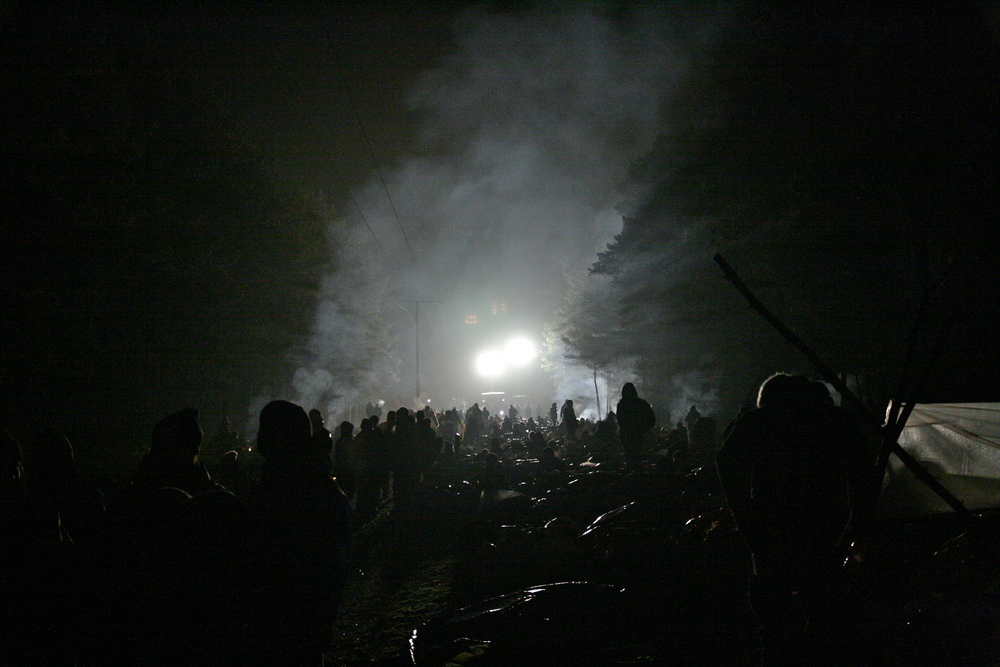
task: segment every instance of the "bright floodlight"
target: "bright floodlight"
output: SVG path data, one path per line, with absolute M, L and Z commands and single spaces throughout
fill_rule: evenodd
M 487 350 L 476 356 L 475 363 L 476 370 L 480 375 L 491 378 L 498 376 L 504 371 L 504 360 L 501 354 L 494 350 Z
M 526 338 L 516 338 L 509 341 L 505 346 L 504 351 L 506 360 L 513 365 L 518 366 L 524 366 L 530 362 L 535 356 L 535 350 L 531 341 Z

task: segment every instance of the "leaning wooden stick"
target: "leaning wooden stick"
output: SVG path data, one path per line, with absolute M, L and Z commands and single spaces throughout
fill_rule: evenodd
M 790 343 L 806 356 L 823 377 L 828 382 L 841 394 L 842 398 L 852 405 L 866 420 L 869 427 L 877 436 L 882 437 L 884 433 L 884 427 L 880 422 L 838 376 L 823 362 L 821 358 L 775 316 L 756 298 L 734 270 L 718 252 L 713 258 L 720 267 L 728 280 L 734 285 L 747 300 L 750 307 L 756 311 L 769 323 Z M 939 495 L 956 513 L 965 514 L 969 512 L 962 503 L 894 440 L 891 447 L 893 453 L 913 472 L 916 477 Z

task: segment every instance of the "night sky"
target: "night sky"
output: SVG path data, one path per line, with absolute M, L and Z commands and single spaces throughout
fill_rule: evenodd
M 973 267 L 945 297 L 977 292 L 976 310 L 991 324 L 995 268 L 985 263 L 996 206 L 996 3 L 939 3 L 921 13 L 825 9 L 822 3 L 434 3 L 406 9 L 386 4 L 176 3 L 140 8 L 98 3 L 70 8 L 15 2 L 0 10 L 3 55 L 4 419 L 16 431 L 32 420 L 51 419 L 78 440 L 140 443 L 158 417 L 189 405 L 200 408 L 208 431 L 226 414 L 242 427 L 269 398 L 289 398 L 338 418 L 369 399 L 410 404 L 415 390 L 415 328 L 419 301 L 421 398 L 442 409 L 492 388 L 472 372 L 472 353 L 518 332 L 543 345 L 543 326 L 572 320 L 569 296 L 586 284 L 623 317 L 615 337 L 632 321 L 660 368 L 645 388 L 663 412 L 695 399 L 726 415 L 760 370 L 726 349 L 767 345 L 761 365 L 802 363 L 750 315 L 710 263 L 717 250 L 734 260 L 749 282 L 844 367 L 860 374 L 859 352 L 899 338 L 865 309 L 804 306 L 796 288 L 822 299 L 878 302 L 882 271 L 909 286 L 912 265 Z M 502 381 L 503 389 L 541 406 L 592 390 L 592 364 L 555 359 L 560 369 L 526 371 Z M 620 270 L 598 285 L 587 271 L 611 242 Z M 637 371 L 634 362 L 601 371 L 613 393 Z M 987 346 L 989 323 L 961 340 Z M 846 321 L 842 311 L 858 315 L 851 334 L 826 323 Z M 876 272 L 864 253 L 890 246 Z M 699 304 L 676 317 L 665 308 L 694 300 Z M 889 237 L 912 239 L 917 251 L 886 244 Z M 816 272 L 838 278 L 810 285 Z M 705 321 L 686 326 L 691 311 Z

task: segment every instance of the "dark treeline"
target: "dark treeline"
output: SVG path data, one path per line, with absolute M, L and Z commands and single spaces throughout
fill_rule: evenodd
M 764 302 L 848 379 L 873 406 L 884 405 L 899 373 L 908 334 L 926 290 L 933 285 L 915 359 L 919 369 L 942 326 L 953 328 L 923 401 L 954 401 L 996 398 L 997 357 L 989 339 L 998 314 L 996 257 L 997 177 L 994 162 L 998 101 L 996 16 L 983 2 L 937 2 L 918 6 L 767 2 L 742 4 L 721 31 L 718 40 L 664 107 L 665 130 L 654 149 L 632 167 L 631 183 L 645 193 L 626 215 L 624 228 L 592 266 L 590 280 L 565 310 L 559 329 L 575 354 L 598 368 L 632 359 L 655 401 L 672 386 L 669 378 L 700 371 L 729 402 L 746 402 L 745 387 L 756 385 L 774 367 L 807 369 L 798 354 L 750 310 L 710 259 L 720 251 Z
M 64 7 L 15 3 L 0 20 L 4 124 L 0 136 L 5 156 L 0 171 L 0 218 L 3 222 L 3 399 L 8 416 L 29 412 L 46 420 L 66 414 L 79 431 L 71 435 L 86 449 L 97 441 L 139 443 L 164 405 L 199 404 L 209 414 L 243 415 L 254 391 L 288 384 L 288 352 L 308 334 L 321 273 L 329 264 L 326 207 L 277 178 L 267 157 L 254 145 L 239 120 L 191 70 L 197 55 L 165 16 L 107 5 Z

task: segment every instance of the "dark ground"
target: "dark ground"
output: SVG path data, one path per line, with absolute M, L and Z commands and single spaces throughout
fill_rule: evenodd
M 614 622 L 623 615 L 617 601 L 591 611 L 607 621 L 606 629 L 585 630 L 557 617 L 575 610 L 552 608 L 530 623 L 547 623 L 544 638 L 524 637 L 526 664 L 582 664 L 627 664 L 754 665 L 757 642 L 753 618 L 746 600 L 745 552 L 705 473 L 693 476 L 576 471 L 579 482 L 547 492 L 527 481 L 518 488 L 537 500 L 488 515 L 477 514 L 475 493 L 467 483 L 425 488 L 419 512 L 405 520 L 390 514 L 387 506 L 376 520 L 356 530 L 352 571 L 327 663 L 335 665 L 412 665 L 407 649 L 410 636 L 421 624 L 482 600 L 539 584 L 572 581 L 612 584 L 627 591 L 626 613 L 634 612 L 626 639 Z M 858 646 L 856 664 L 905 665 L 1000 665 L 1000 557 L 1000 524 L 991 513 L 980 513 L 963 522 L 953 515 L 880 524 L 863 563 L 845 577 L 843 584 L 850 617 L 844 642 Z M 469 653 L 469 642 L 456 642 L 451 659 L 428 659 L 420 664 L 512 664 L 501 647 L 519 641 L 501 626 L 477 625 L 494 645 Z M 605 654 L 567 655 L 565 647 L 575 642 L 614 647 Z M 635 500 L 631 508 L 584 535 L 587 526 L 602 513 Z

